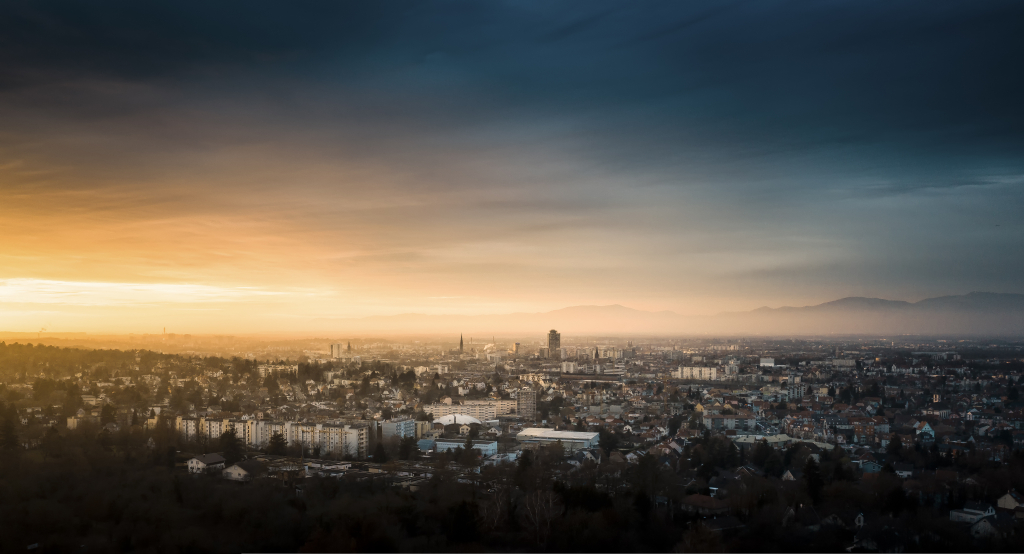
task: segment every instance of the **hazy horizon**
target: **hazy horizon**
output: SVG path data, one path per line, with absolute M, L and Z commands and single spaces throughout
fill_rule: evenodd
M 1024 295 L 974 292 L 966 295 L 938 297 L 914 302 L 857 297 L 849 297 L 811 306 L 762 307 L 755 310 L 689 317 L 670 311 L 644 311 L 616 304 L 570 306 L 550 311 L 483 314 L 442 314 L 406 313 L 357 317 L 315 317 L 295 322 L 288 328 L 265 329 L 218 327 L 161 328 L 154 332 L 125 328 L 114 328 L 92 331 L 93 336 L 112 335 L 224 335 L 273 337 L 350 336 L 435 336 L 460 334 L 534 336 L 549 328 L 559 328 L 571 336 L 603 335 L 612 336 L 699 336 L 740 337 L 744 336 L 919 335 L 991 336 L 996 337 L 1024 336 Z M 0 336 L 21 334 L 25 336 L 85 332 L 80 329 L 44 329 L 33 330 L 0 329 Z

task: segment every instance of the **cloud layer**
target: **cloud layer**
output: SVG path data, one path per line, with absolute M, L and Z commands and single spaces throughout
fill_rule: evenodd
M 912 299 L 977 290 L 1023 292 L 1024 110 L 1016 52 L 1024 50 L 1020 3 L 754 2 L 601 2 L 177 3 L 157 4 L 23 1 L 0 6 L 0 272 L 0 279 L 214 287 L 218 290 L 319 290 L 331 294 L 274 307 L 283 318 L 358 316 L 380 313 L 490 313 L 612 303 L 693 314 L 815 302 L 851 295 Z M 156 309 L 135 319 L 154 325 L 170 316 Z M 188 324 L 215 326 L 229 321 L 206 318 Z

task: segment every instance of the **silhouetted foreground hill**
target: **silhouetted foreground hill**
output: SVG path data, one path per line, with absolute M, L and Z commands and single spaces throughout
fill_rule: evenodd
M 873 298 L 850 297 L 814 306 L 769 308 L 765 307 L 747 312 L 724 313 L 714 316 L 683 316 L 670 311 L 652 312 L 637 310 L 619 305 L 597 306 L 575 306 L 544 313 L 520 313 L 479 316 L 407 314 L 350 319 L 321 319 L 314 322 L 319 328 L 338 332 L 373 333 L 477 333 L 484 335 L 499 333 L 539 333 L 551 328 L 574 334 L 659 334 L 663 333 L 736 335 L 909 334 L 940 334 L 1006 336 L 1024 336 L 1024 295 L 974 292 L 966 295 L 931 298 L 914 303 Z

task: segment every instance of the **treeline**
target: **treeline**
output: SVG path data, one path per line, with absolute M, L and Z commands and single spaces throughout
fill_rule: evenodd
M 10 344 L 0 341 L 0 377 L 7 379 L 23 379 L 27 376 L 36 376 L 41 372 L 54 376 L 66 376 L 85 371 L 96 370 L 93 374 L 99 378 L 106 378 L 121 370 L 126 370 L 130 367 L 136 365 L 147 371 L 154 367 L 161 361 L 177 358 L 177 355 L 167 355 L 145 350 L 139 352 L 115 350 L 96 350 L 16 343 Z M 136 362 L 136 354 L 140 358 Z
M 559 446 L 524 452 L 517 464 L 482 467 L 479 476 L 459 470 L 472 463 L 463 450 L 433 460 L 433 475 L 413 493 L 396 486 L 395 466 L 384 465 L 391 473 L 369 474 L 368 480 L 308 478 L 288 484 L 270 479 L 243 485 L 208 476 L 190 476 L 179 466 L 188 456 L 178 453 L 172 436 L 154 436 L 155 445 L 138 429 L 111 434 L 87 427 L 73 432 L 47 432 L 40 448 L 26 451 L 4 443 L 11 414 L 0 409 L 0 535 L 6 548 L 15 551 L 36 543 L 40 552 L 92 551 L 185 552 L 294 551 L 320 552 L 417 551 L 842 551 L 853 543 L 854 530 L 806 521 L 809 509 L 819 515 L 864 513 L 868 528 L 882 526 L 900 530 L 905 551 L 1021 550 L 1020 537 L 997 543 L 972 542 L 962 530 L 948 524 L 949 505 L 982 495 L 985 491 L 954 488 L 955 497 L 934 506 L 905 493 L 902 480 L 887 471 L 864 483 L 835 468 L 847 465 L 837 452 L 823 453 L 819 464 L 804 449 L 744 452 L 712 437 L 691 447 L 688 463 L 700 472 L 743 461 L 767 469 L 774 463 L 803 470 L 803 477 L 794 483 L 748 476 L 725 483 L 718 492 L 744 526 L 725 533 L 711 531 L 681 508 L 686 494 L 707 493 L 706 481 L 649 454 L 630 464 L 586 463 L 571 469 Z M 981 465 L 978 486 L 1014 485 L 1024 476 L 1024 460 L 1015 459 L 1006 467 Z M 225 439 L 208 445 L 211 451 L 224 451 L 233 461 L 242 455 L 237 444 Z M 413 444 L 401 446 L 403 459 Z

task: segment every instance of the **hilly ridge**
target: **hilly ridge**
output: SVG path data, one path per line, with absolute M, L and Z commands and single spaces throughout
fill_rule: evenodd
M 711 316 L 685 316 L 669 311 L 643 311 L 616 304 L 601 306 L 573 306 L 542 313 L 522 313 L 483 315 L 447 315 L 407 314 L 315 321 L 321 328 L 335 332 L 376 333 L 476 333 L 481 335 L 518 333 L 539 334 L 553 328 L 571 334 L 793 335 L 856 334 L 907 334 L 920 335 L 951 334 L 967 336 L 1024 336 L 1024 294 L 973 292 L 965 295 L 936 297 L 912 302 L 860 297 L 848 297 L 812 306 L 771 308 L 765 307 L 745 312 L 729 312 Z

